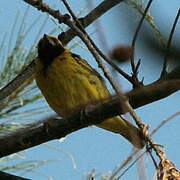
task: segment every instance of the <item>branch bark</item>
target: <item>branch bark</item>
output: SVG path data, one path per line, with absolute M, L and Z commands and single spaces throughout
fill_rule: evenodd
M 21 129 L 14 133 L 0 138 L 0 158 L 16 152 L 35 146 L 40 144 L 54 139 L 58 139 L 63 137 L 82 128 L 102 122 L 104 119 L 125 113 L 123 112 L 124 108 L 120 106 L 120 101 L 118 97 L 114 96 L 113 98 L 107 99 L 103 101 L 91 104 L 80 109 L 74 109 L 73 113 L 68 117 L 64 119 L 57 119 L 56 117 L 52 117 L 38 123 L 33 124 L 25 129 Z M 176 72 L 180 73 L 180 69 L 176 69 L 176 70 L 169 74 L 164 78 L 146 86 L 127 92 L 126 94 L 132 107 L 135 108 L 142 106 L 166 97 L 179 90 L 180 90 L 180 78 L 177 79 L 173 77 Z
M 29 179 L 18 176 L 13 175 L 2 171 L 0 171 L 0 179 L 3 180 L 32 180 L 30 179 Z

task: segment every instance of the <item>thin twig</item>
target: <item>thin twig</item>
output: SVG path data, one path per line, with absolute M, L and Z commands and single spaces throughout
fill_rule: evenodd
M 146 152 L 144 152 L 136 158 L 123 172 L 115 179 L 119 180 L 132 166 L 146 153 Z M 137 153 L 136 151 L 135 154 Z M 133 153 L 132 155 L 134 155 Z
M 120 171 L 133 159 L 134 155 L 138 154 L 136 153 L 140 151 L 139 150 L 134 148 L 133 149 L 133 150 L 128 157 L 124 160 L 123 161 L 120 165 L 118 165 L 117 169 L 115 169 L 113 173 L 111 175 L 108 180 L 113 180 Z M 136 162 L 138 161 L 136 160 L 135 160 Z M 133 166 L 131 165 L 130 165 L 131 167 Z M 130 168 L 129 166 L 128 170 Z M 135 163 L 134 161 L 133 164 Z
M 177 14 L 175 18 L 175 20 L 172 27 L 169 37 L 167 44 L 166 51 L 165 52 L 164 61 L 163 68 L 161 73 L 161 77 L 162 77 L 167 74 L 167 71 L 166 70 L 169 57 L 168 58 L 169 54 L 170 48 L 173 35 L 175 31 L 176 26 L 180 15 L 180 9 L 179 9 Z
M 128 101 L 124 102 L 126 103 L 126 107 L 127 107 L 129 111 L 128 111 L 132 117 L 136 124 L 139 128 L 144 136 L 144 137 L 146 144 L 146 149 L 148 153 L 149 153 L 152 160 L 156 168 L 157 168 L 157 164 L 154 157 L 153 156 L 151 152 L 151 148 L 152 149 L 156 152 L 156 155 L 160 158 L 158 151 L 159 150 L 155 145 L 154 141 L 151 138 L 147 130 L 147 129 L 146 125 L 142 123 L 140 119 L 136 114 L 134 110 L 133 111 L 132 107 Z
M 161 127 L 174 118 L 179 115 L 180 115 L 180 111 L 179 111 L 175 113 L 163 120 L 161 122 L 157 127 L 152 130 L 151 135 L 151 136 L 157 132 Z
M 153 0 L 149 0 L 149 1 L 141 18 L 139 23 L 137 27 L 132 41 L 132 46 L 131 44 L 132 48 L 132 53 L 131 64 L 132 72 L 132 76 L 134 79 L 134 83 L 135 87 L 138 87 L 140 84 L 138 80 L 137 74 L 137 70 L 134 60 L 135 45 L 137 38 L 137 37 L 142 26 L 142 24 L 144 20 L 150 6 Z
M 130 154 L 121 164 L 109 178 L 109 180 L 112 180 L 122 169 L 128 163 L 132 160 L 134 155 L 135 155 L 140 151 L 138 150 L 134 150 L 136 151 L 132 151 Z M 161 122 L 157 127 L 153 129 L 153 130 L 150 134 L 150 136 L 154 135 L 161 127 L 174 118 L 179 115 L 180 115 L 180 111 L 179 111 L 175 113 L 163 120 Z M 147 154 L 147 150 L 145 151 L 132 162 L 121 174 L 121 175 L 118 176 L 119 180 L 125 173 L 126 172 L 128 171 L 126 170 L 131 168 L 140 157 L 140 156 L 142 157 L 146 152 Z

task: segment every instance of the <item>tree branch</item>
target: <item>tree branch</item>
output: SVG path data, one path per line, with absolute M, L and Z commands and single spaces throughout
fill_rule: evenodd
M 131 61 L 132 77 L 134 78 L 134 82 L 133 84 L 134 88 L 140 86 L 141 86 L 141 82 L 139 82 L 138 77 L 138 66 L 135 65 L 134 58 L 135 46 L 138 35 L 142 26 L 143 22 L 145 19 L 147 13 L 150 7 L 153 0 L 149 0 L 149 1 L 146 7 L 140 20 L 140 22 L 139 22 L 137 27 L 133 38 L 131 48 L 132 46 L 132 56 Z
M 29 179 L 18 176 L 13 175 L 2 171 L 0 171 L 0 179 L 3 180 L 31 180 Z
M 127 93 L 126 94 L 129 99 L 129 101 L 133 108 L 137 108 L 141 106 L 146 105 L 164 98 L 171 95 L 172 94 L 179 90 L 180 90 L 180 66 L 173 71 L 167 75 L 165 79 L 155 81 L 155 82 L 143 87 L 137 88 Z M 178 78 L 175 78 L 176 77 Z
M 85 127 L 102 122 L 104 119 L 125 113 L 123 112 L 124 108 L 120 106 L 121 104 L 119 98 L 116 96 L 113 97 L 100 102 L 90 104 L 84 107 L 80 110 L 74 109 L 72 114 L 68 117 L 64 119 L 59 119 L 52 117 L 38 123 L 33 124 L 25 129 L 21 129 L 14 133 L 0 138 L 0 158 L 8 155 L 40 144 L 54 139 L 58 139 L 63 137 L 73 132 Z M 170 78 L 175 72 L 171 72 L 173 73 L 168 74 L 166 79 L 162 79 L 155 82 L 146 86 L 130 91 L 126 94 L 132 107 L 137 108 L 144 105 L 161 99 L 166 97 L 179 90 L 180 90 L 180 78 L 176 79 Z M 180 68 L 175 71 L 180 74 Z
M 180 7 L 179 9 L 175 19 L 171 30 L 167 44 L 167 45 L 164 58 L 163 68 L 161 73 L 161 77 L 165 75 L 166 75 L 167 71 L 168 70 L 166 70 L 169 58 L 169 56 L 168 58 L 172 39 L 172 38 L 175 31 L 176 26 L 180 15 Z

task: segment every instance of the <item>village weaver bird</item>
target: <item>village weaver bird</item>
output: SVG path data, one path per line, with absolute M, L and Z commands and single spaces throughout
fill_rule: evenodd
M 94 101 L 102 100 L 111 96 L 107 89 L 105 85 L 101 76 L 83 59 L 80 56 L 73 53 L 68 49 L 63 46 L 59 39 L 53 36 L 46 35 L 39 41 L 38 46 L 38 57 L 35 62 L 35 79 L 38 86 L 50 107 L 59 115 L 64 118 L 68 112 L 72 109 L 81 105 L 84 105 Z M 135 147 L 139 148 L 143 148 L 143 139 L 139 129 L 126 120 L 119 116 L 117 116 L 107 119 L 99 124 L 96 124 L 96 126 L 121 135 L 131 142 Z

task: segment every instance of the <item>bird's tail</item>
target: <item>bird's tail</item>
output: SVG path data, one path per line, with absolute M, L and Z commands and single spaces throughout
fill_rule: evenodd
M 123 118 L 119 116 L 115 116 L 117 117 L 110 118 L 97 125 L 99 127 L 115 133 L 117 133 L 121 135 L 127 139 L 130 142 L 138 149 L 143 148 L 144 144 L 143 136 L 139 129 L 137 128 L 129 122 Z

